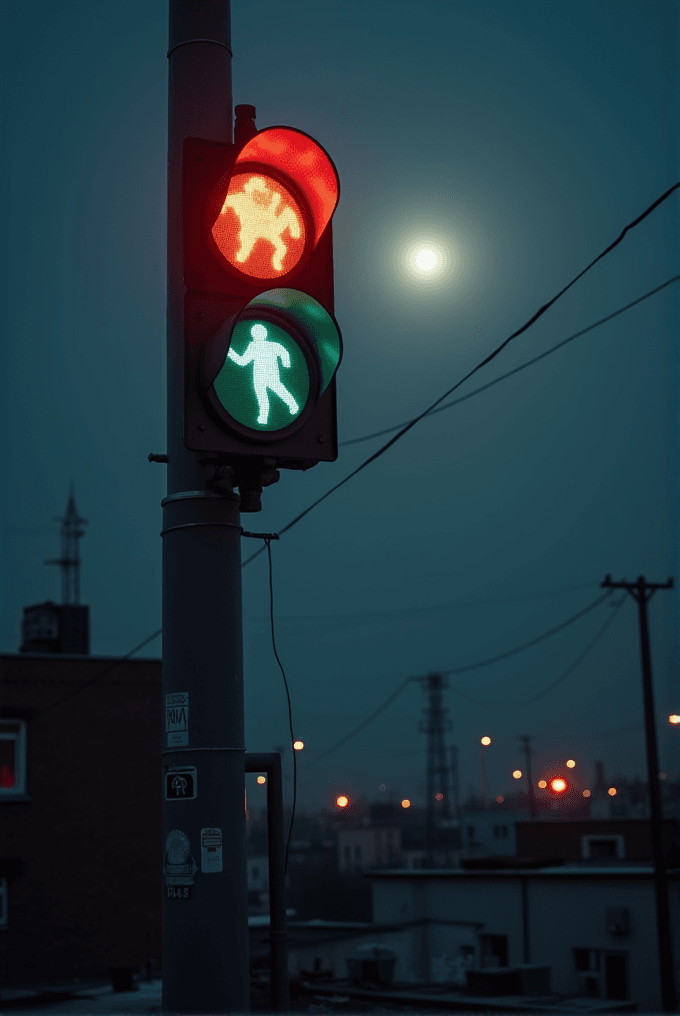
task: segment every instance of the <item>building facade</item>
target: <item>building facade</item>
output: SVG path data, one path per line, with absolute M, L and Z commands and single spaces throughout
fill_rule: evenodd
M 161 958 L 161 867 L 160 818 L 162 781 L 160 711 L 161 661 L 23 653 L 0 655 L 0 823 L 3 829 L 0 844 L 0 983 L 4 986 L 106 976 L 110 966 L 142 967 L 148 959 Z

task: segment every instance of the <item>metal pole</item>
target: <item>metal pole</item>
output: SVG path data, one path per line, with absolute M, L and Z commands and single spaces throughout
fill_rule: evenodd
M 162 905 L 162 1003 L 164 1014 L 211 1014 L 249 1011 L 249 985 L 244 789 L 244 736 L 239 501 L 235 494 L 217 495 L 206 487 L 203 472 L 183 442 L 184 297 L 182 219 L 182 163 L 184 138 L 190 136 L 231 143 L 232 139 L 231 60 L 229 7 L 227 0 L 169 0 L 168 93 L 168 300 L 167 305 L 168 495 L 163 502 L 163 694 Z
M 530 815 L 532 819 L 536 817 L 536 801 L 532 776 L 532 765 L 531 758 L 533 753 L 530 744 L 530 735 L 521 735 L 520 739 L 523 743 L 523 748 L 521 749 L 524 753 L 525 757 L 527 780 L 527 786 Z
M 640 644 L 642 668 L 646 747 L 654 869 L 659 965 L 663 1011 L 676 1012 L 677 1004 L 673 963 L 667 877 L 663 846 L 663 836 L 658 757 L 647 608 L 647 602 L 657 589 L 671 589 L 675 587 L 672 577 L 664 584 L 646 582 L 644 576 L 640 576 L 636 583 L 613 582 L 608 574 L 601 587 L 626 589 L 636 599 L 639 609 Z
M 659 959 L 663 1007 L 665 1012 L 674 1012 L 677 1006 L 672 955 L 667 876 L 663 844 L 662 812 L 660 794 L 658 757 L 647 611 L 647 602 L 649 598 L 646 594 L 644 577 L 639 577 L 637 584 L 637 598 L 639 610 L 640 637 L 648 775 L 655 882 Z
M 271 950 L 270 967 L 271 1003 L 273 1011 L 289 1011 L 288 946 L 285 895 L 285 839 L 281 756 L 277 753 L 245 753 L 245 768 L 247 772 L 267 772 L 268 858 L 269 905 L 270 913 L 270 946 Z

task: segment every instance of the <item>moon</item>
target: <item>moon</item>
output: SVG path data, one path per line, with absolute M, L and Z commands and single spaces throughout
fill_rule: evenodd
M 436 267 L 439 260 L 435 252 L 428 248 L 423 248 L 417 253 L 415 260 L 416 266 L 422 271 L 428 272 L 432 270 Z

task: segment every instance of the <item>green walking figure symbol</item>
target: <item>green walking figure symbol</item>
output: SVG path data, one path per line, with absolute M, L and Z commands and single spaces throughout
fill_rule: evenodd
M 259 407 L 258 424 L 266 425 L 269 417 L 270 405 L 268 390 L 274 392 L 288 406 L 291 416 L 297 415 L 299 408 L 298 403 L 281 381 L 279 370 L 279 359 L 285 369 L 289 369 L 291 365 L 290 354 L 282 344 L 267 339 L 267 329 L 261 324 L 255 324 L 250 330 L 252 339 L 242 356 L 231 347 L 228 352 L 228 357 L 239 366 L 245 366 L 253 362 L 253 384 Z

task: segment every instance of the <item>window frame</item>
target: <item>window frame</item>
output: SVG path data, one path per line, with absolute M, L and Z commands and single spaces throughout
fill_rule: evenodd
M 594 834 L 586 834 L 581 837 L 581 848 L 582 860 L 597 860 L 602 861 L 610 858 L 595 858 L 592 854 L 592 846 L 593 842 L 607 841 L 614 841 L 615 845 L 615 853 L 611 860 L 625 860 L 625 837 L 623 834 L 605 833 Z
M 8 926 L 8 879 L 3 877 L 4 878 L 0 878 L 0 931 L 7 930 Z
M 26 787 L 27 773 L 27 724 L 25 720 L 19 717 L 4 716 L 0 718 L 0 741 L 10 740 L 15 742 L 15 787 L 0 787 L 0 801 L 23 800 L 30 800 Z M 4 726 L 9 724 L 18 725 L 18 731 L 3 730 Z

